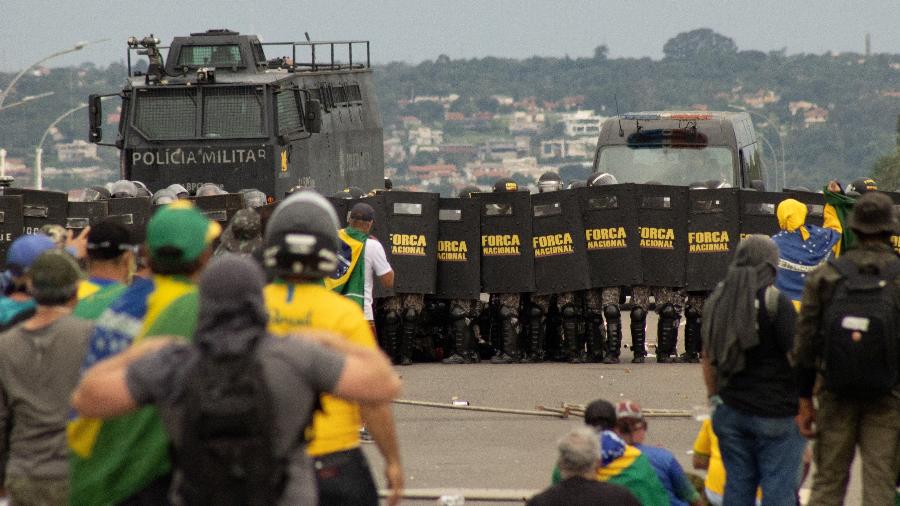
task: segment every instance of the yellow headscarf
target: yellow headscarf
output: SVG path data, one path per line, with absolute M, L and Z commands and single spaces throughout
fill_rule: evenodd
M 799 231 L 804 241 L 809 239 L 810 234 L 804 226 L 805 220 L 808 212 L 806 205 L 794 199 L 787 199 L 778 204 L 776 213 L 780 229 L 790 232 Z

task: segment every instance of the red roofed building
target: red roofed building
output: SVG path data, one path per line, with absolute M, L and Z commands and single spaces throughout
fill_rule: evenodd
M 456 165 L 452 164 L 433 164 L 431 165 L 409 165 L 407 169 L 410 175 L 414 175 L 422 179 L 428 179 L 436 177 L 444 178 L 456 176 L 458 172 Z

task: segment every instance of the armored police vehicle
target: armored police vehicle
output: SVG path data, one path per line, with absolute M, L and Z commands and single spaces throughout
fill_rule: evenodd
M 651 183 L 680 186 L 726 187 L 764 189 L 765 174 L 760 151 L 760 142 L 757 137 L 749 114 L 744 112 L 669 111 L 629 113 L 608 119 L 602 124 L 593 164 L 594 171 L 613 173 L 619 183 Z
M 114 145 L 121 150 L 120 175 L 123 179 L 143 181 L 153 191 L 177 182 L 191 190 L 206 182 L 217 183 L 233 193 L 243 188 L 259 188 L 271 199 L 280 199 L 288 189 L 300 185 L 315 188 L 326 195 L 351 185 L 369 189 L 381 184 L 383 176 L 382 126 L 373 84 L 368 41 L 309 42 L 264 43 L 256 35 L 244 35 L 228 30 L 211 30 L 173 39 L 164 60 L 158 38 L 128 39 L 128 80 L 120 94 L 122 111 Z M 90 96 L 90 139 L 97 144 L 103 141 L 101 95 Z M 144 72 L 132 66 L 132 53 L 147 56 L 149 64 Z M 281 57 L 267 59 L 266 51 L 282 50 Z

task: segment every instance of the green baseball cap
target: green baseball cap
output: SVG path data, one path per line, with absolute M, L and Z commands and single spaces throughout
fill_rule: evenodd
M 185 200 L 180 200 L 165 206 L 157 211 L 148 222 L 146 236 L 148 250 L 152 258 L 158 258 L 159 251 L 165 248 L 181 254 L 176 256 L 166 254 L 166 260 L 187 263 L 195 261 L 212 242 L 219 236 L 221 229 L 219 224 L 210 220 L 189 201 Z

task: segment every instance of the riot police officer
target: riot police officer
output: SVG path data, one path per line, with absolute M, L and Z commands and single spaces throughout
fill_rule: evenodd
M 477 363 L 481 361 L 476 348 L 480 336 L 479 327 L 474 322 L 483 309 L 481 301 L 477 299 L 450 299 L 449 304 L 448 320 L 451 351 L 448 357 L 441 361 L 446 364 L 454 364 Z M 466 186 L 459 191 L 458 198 L 471 198 L 473 194 L 481 192 L 481 189 L 476 186 Z
M 619 303 L 622 290 L 617 286 L 602 287 L 589 289 L 585 292 L 586 320 L 588 337 L 587 341 L 594 359 L 600 357 L 605 364 L 618 364 L 622 342 L 622 327 Z M 618 184 L 614 175 L 603 172 L 598 172 L 591 175 L 587 182 L 587 187 Z M 640 349 L 643 349 L 643 333 L 640 337 Z
M 491 296 L 492 301 L 499 311 L 500 327 L 500 335 L 496 353 L 490 360 L 493 364 L 501 364 L 516 363 L 520 361 L 521 357 L 519 350 L 520 315 L 521 293 L 498 293 Z M 518 184 L 510 178 L 501 178 L 494 183 L 493 188 L 493 193 L 514 192 L 519 191 Z M 504 214 L 512 209 L 505 209 L 505 205 L 497 204 L 490 204 L 498 214 Z

